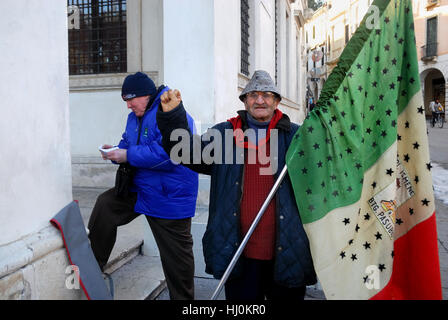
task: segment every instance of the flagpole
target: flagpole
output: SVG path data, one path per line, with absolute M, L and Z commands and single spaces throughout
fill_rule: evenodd
M 285 165 L 283 169 L 265 201 L 262 206 L 245 236 L 237 251 L 232 259 L 216 289 L 214 293 L 211 298 L 211 300 L 216 300 L 228 278 L 234 267 L 245 247 L 248 241 L 258 224 L 265 212 L 270 202 L 273 198 L 281 183 L 285 177 L 287 173 L 287 166 Z

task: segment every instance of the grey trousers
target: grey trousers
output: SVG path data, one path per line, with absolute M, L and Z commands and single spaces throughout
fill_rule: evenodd
M 194 267 L 193 244 L 191 232 L 191 218 L 177 220 L 156 218 L 154 217 L 146 216 L 148 222 L 152 231 L 160 253 L 162 265 L 168 288 L 171 300 L 194 300 Z M 110 189 L 99 196 L 93 210 L 88 224 L 89 234 L 92 250 L 99 265 L 102 271 L 110 256 L 116 240 L 117 232 L 118 227 L 129 223 L 140 215 L 134 212 L 134 208 L 137 198 L 137 194 L 133 193 L 127 198 L 117 198 L 114 193 L 114 189 Z

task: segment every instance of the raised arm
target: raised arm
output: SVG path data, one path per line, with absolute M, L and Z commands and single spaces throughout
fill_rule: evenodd
M 162 94 L 160 107 L 157 112 L 157 121 L 162 137 L 162 145 L 168 155 L 171 155 L 172 150 L 180 143 L 183 143 L 176 154 L 180 158 L 184 159 L 181 164 L 196 172 L 204 174 L 210 174 L 212 165 L 204 163 L 199 155 L 195 154 L 194 146 L 201 146 L 200 155 L 207 143 L 202 142 L 201 136 L 193 134 L 188 123 L 187 114 L 183 106 L 180 92 L 177 90 L 173 91 L 171 90 Z M 176 133 L 175 130 L 180 134 L 181 140 L 171 141 L 172 132 Z M 188 155 L 183 154 L 184 151 L 188 152 Z M 198 153 L 199 149 L 195 151 Z

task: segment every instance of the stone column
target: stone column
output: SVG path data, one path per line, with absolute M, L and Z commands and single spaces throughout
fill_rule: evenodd
M 0 144 L 2 163 L 0 170 L 0 299 L 71 299 L 80 297 L 80 290 L 68 290 L 65 284 L 68 261 L 60 235 L 48 221 L 72 201 L 70 141 L 68 97 L 68 66 L 67 13 L 65 1 L 42 0 L 38 1 L 18 0 L 1 0 L 0 5 L 0 53 L 0 94 L 3 98 L 1 103 L 0 132 Z

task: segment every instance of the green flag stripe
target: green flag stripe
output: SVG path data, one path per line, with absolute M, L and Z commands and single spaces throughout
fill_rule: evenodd
M 380 10 L 380 29 L 367 29 L 366 24 L 368 14 L 342 54 L 338 64 L 326 83 L 317 107 L 307 118 L 297 133 L 288 151 L 287 158 L 288 169 L 295 192 L 303 223 L 312 222 L 321 218 L 328 212 L 336 208 L 349 205 L 359 200 L 363 184 L 363 175 L 397 139 L 397 118 L 420 87 L 418 72 L 411 5 L 409 0 L 383 1 L 379 0 L 374 3 Z

